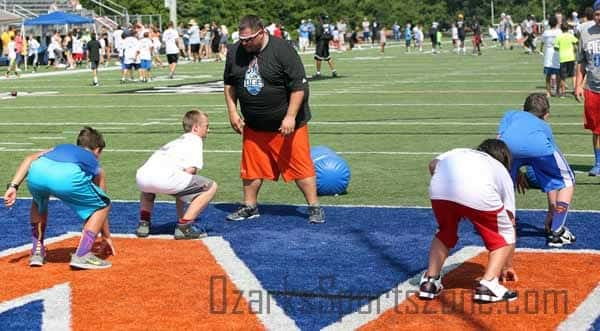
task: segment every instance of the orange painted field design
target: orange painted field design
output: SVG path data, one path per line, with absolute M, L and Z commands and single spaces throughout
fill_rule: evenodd
M 0 302 L 8 301 L 62 283 L 69 282 L 71 288 L 72 326 L 73 330 L 211 330 L 220 329 L 235 330 L 264 329 L 257 316 L 249 311 L 247 303 L 243 300 L 229 300 L 225 302 L 213 302 L 218 309 L 225 307 L 225 314 L 211 312 L 210 293 L 210 278 L 218 275 L 220 280 L 225 279 L 227 298 L 240 298 L 234 285 L 201 241 L 180 241 L 156 239 L 147 240 L 114 238 L 119 255 L 109 258 L 113 265 L 112 269 L 89 271 L 71 271 L 69 265 L 70 253 L 74 252 L 79 239 L 72 238 L 48 246 L 48 262 L 43 268 L 29 268 L 28 263 L 28 251 L 0 258 Z M 221 294 L 223 281 L 218 281 L 219 288 L 214 290 Z M 220 296 L 215 296 L 215 301 L 219 300 Z
M 600 282 L 600 274 L 597 269 L 600 264 L 600 254 L 543 253 L 519 252 L 515 256 L 514 264 L 520 278 L 518 283 L 507 283 L 510 288 L 518 291 L 520 296 L 516 301 L 509 303 L 477 304 L 472 301 L 472 291 L 474 280 L 482 275 L 487 261 L 487 252 L 467 261 L 444 277 L 445 292 L 440 298 L 432 301 L 422 301 L 413 296 L 361 328 L 361 330 L 512 330 L 553 330 L 573 312 Z

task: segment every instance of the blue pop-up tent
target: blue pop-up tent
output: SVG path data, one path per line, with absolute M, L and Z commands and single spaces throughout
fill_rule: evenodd
M 25 20 L 23 24 L 26 26 L 39 25 L 49 25 L 72 24 L 85 24 L 94 23 L 94 19 L 90 18 L 68 13 L 62 12 L 53 12 L 51 13 L 34 18 L 33 19 Z

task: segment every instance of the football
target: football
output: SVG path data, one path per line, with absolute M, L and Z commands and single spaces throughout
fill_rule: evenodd
M 17 92 L 18 91 L 14 90 L 12 91 L 11 92 L 11 96 L 16 97 L 17 96 Z

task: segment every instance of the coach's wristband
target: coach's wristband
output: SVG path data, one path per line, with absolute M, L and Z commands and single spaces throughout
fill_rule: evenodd
M 15 190 L 18 190 L 19 188 L 19 184 L 12 183 L 8 183 L 6 186 L 6 188 L 7 190 L 11 188 L 15 188 Z

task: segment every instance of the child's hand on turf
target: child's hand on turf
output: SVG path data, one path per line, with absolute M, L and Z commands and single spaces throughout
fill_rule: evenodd
M 529 184 L 526 177 L 526 174 L 522 172 L 519 172 L 517 176 L 517 192 L 523 194 L 529 189 Z
M 4 197 L 4 202 L 5 206 L 9 208 L 13 206 L 16 200 L 17 192 L 15 188 L 12 187 L 6 190 Z
M 111 255 L 116 256 L 116 252 L 114 244 L 111 238 L 103 238 L 101 245 L 100 251 L 101 253 L 107 255 L 105 256 Z
M 500 280 L 504 282 L 505 281 L 512 281 L 516 282 L 518 281 L 518 277 L 516 272 L 513 267 L 506 267 L 504 268 L 503 268 Z

